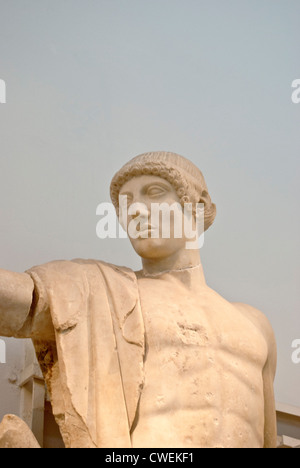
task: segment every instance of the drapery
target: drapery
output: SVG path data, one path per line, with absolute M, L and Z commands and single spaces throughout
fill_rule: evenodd
M 27 271 L 33 279 L 35 286 L 32 310 L 24 328 L 25 334 L 32 337 L 50 395 L 54 414 L 67 447 L 131 447 L 130 432 L 136 413 L 143 382 L 144 328 L 136 276 L 132 270 L 98 261 L 77 259 L 72 261 L 57 261 L 35 267 Z

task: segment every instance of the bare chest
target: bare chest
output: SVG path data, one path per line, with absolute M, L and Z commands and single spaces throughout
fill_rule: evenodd
M 184 288 L 169 289 L 168 284 L 151 284 L 151 279 L 147 282 L 140 283 L 140 290 L 148 353 L 148 358 L 155 355 L 159 361 L 163 361 L 167 358 L 172 360 L 172 356 L 177 356 L 189 360 L 189 368 L 199 367 L 219 362 L 234 361 L 253 366 L 261 370 L 267 360 L 267 347 L 264 339 L 259 330 L 237 310 L 234 306 L 206 287 L 201 291 L 191 292 Z
M 164 429 L 166 433 L 171 431 L 178 444 L 186 446 L 181 434 L 186 434 L 185 439 L 193 442 L 194 446 L 200 446 L 218 439 L 221 445 L 226 445 L 224 438 L 231 437 L 234 425 L 243 436 L 249 432 L 248 441 L 254 439 L 256 443 L 260 439 L 253 432 L 253 427 L 259 427 L 260 435 L 263 431 L 263 393 L 262 370 L 267 357 L 267 346 L 258 330 L 229 303 L 217 295 L 211 294 L 209 287 L 201 293 L 189 294 L 185 288 L 168 288 L 166 284 L 140 284 L 141 301 L 145 326 L 147 349 L 145 361 L 145 383 L 140 404 L 140 426 L 135 434 L 143 433 L 142 429 L 144 422 L 150 429 L 153 423 L 157 430 L 157 422 L 164 426 L 168 420 L 171 426 Z

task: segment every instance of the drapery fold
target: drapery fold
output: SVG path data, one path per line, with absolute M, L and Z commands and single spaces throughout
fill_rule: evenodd
M 131 447 L 130 430 L 135 417 L 143 383 L 144 335 L 144 328 L 136 276 L 132 270 L 93 260 L 77 260 L 70 261 L 58 261 L 39 266 L 28 270 L 35 284 L 36 304 L 32 312 L 31 325 L 32 330 L 37 329 L 37 322 L 41 328 L 44 323 L 48 324 L 50 314 L 55 333 L 55 340 L 49 329 L 49 339 L 36 339 L 33 332 L 33 340 L 38 358 L 50 393 L 54 415 L 59 425 L 66 447 Z

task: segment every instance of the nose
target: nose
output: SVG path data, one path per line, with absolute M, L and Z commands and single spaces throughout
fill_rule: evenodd
M 128 209 L 128 215 L 130 215 L 132 219 L 134 219 L 138 217 L 138 216 L 142 218 L 148 218 L 149 214 L 149 211 L 147 206 L 143 203 L 139 202 L 135 202 L 130 205 Z

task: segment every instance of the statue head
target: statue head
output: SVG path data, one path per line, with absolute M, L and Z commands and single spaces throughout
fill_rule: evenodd
M 212 224 L 216 215 L 216 206 L 212 202 L 208 192 L 205 180 L 201 171 L 190 161 L 184 157 L 172 152 L 162 152 L 158 151 L 141 154 L 135 157 L 128 162 L 116 173 L 111 182 L 110 191 L 112 201 L 118 213 L 119 205 L 119 196 L 120 190 L 125 183 L 134 177 L 145 175 L 151 175 L 158 176 L 168 181 L 174 188 L 182 205 L 185 203 L 203 203 L 205 212 L 204 215 L 204 229 L 207 230 Z
M 177 202 L 183 208 L 185 204 L 190 203 L 193 208 L 198 204 L 202 203 L 204 207 L 204 232 L 213 224 L 216 213 L 216 207 L 212 202 L 202 173 L 192 162 L 180 155 L 169 152 L 149 152 L 137 156 L 128 162 L 116 173 L 111 182 L 110 191 L 112 202 L 119 215 L 119 196 L 123 194 L 129 195 L 130 202 L 145 202 L 147 205 L 147 197 L 145 198 L 142 191 L 143 187 L 147 187 L 153 185 L 152 191 L 148 198 L 155 202 L 159 197 L 159 192 L 163 193 L 165 190 L 166 194 L 162 199 L 168 203 Z M 144 250 L 150 251 L 156 255 L 158 251 L 167 253 L 180 248 L 180 240 L 169 242 L 161 242 L 158 249 L 158 242 L 151 243 L 151 247 L 149 250 L 150 243 L 139 243 L 131 240 L 133 246 L 138 253 L 143 257 Z M 195 215 L 197 211 L 193 211 Z M 140 248 L 142 244 L 144 248 Z

